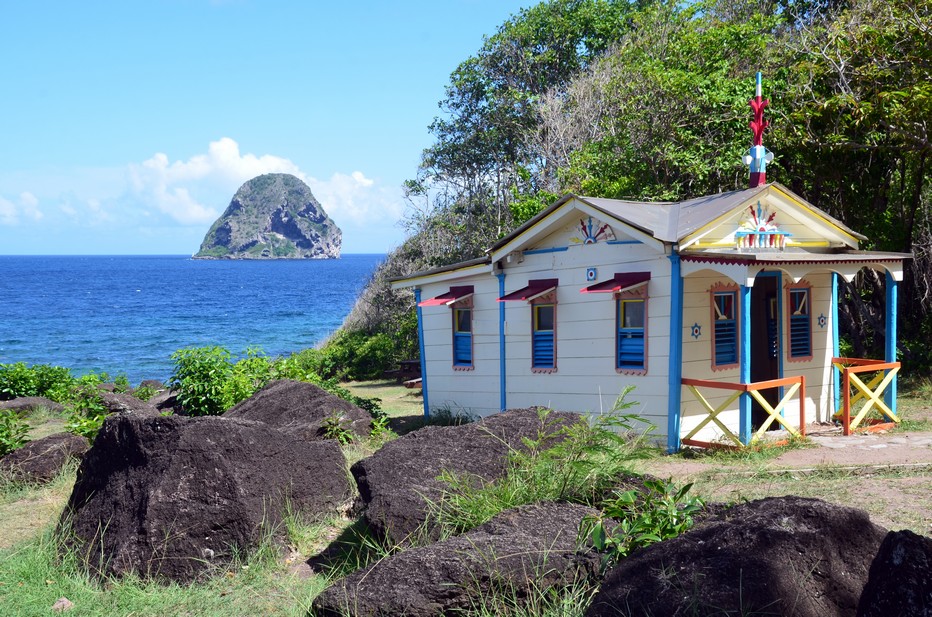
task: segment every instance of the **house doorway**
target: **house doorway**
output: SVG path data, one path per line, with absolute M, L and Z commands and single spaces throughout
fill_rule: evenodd
M 781 322 L 782 306 L 780 294 L 781 276 L 779 272 L 762 272 L 757 275 L 751 293 L 750 358 L 750 375 L 752 383 L 782 378 L 781 353 Z M 752 426 L 756 430 L 766 421 L 768 414 L 757 401 L 752 399 Z M 775 388 L 761 391 L 762 395 L 772 407 L 778 404 L 782 388 Z M 773 422 L 770 429 L 780 428 L 779 423 Z

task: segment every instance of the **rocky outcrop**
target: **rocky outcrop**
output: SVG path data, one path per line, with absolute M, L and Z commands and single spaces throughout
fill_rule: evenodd
M 431 503 L 438 503 L 447 485 L 437 478 L 445 471 L 457 474 L 467 474 L 486 481 L 503 477 L 507 469 L 509 451 L 524 448 L 523 439 L 537 440 L 544 434 L 554 435 L 550 442 L 558 438 L 560 427 L 581 421 L 581 416 L 573 413 L 551 412 L 543 417 L 534 409 L 521 409 L 495 414 L 475 423 L 446 427 L 426 427 L 386 444 L 372 456 L 353 464 L 351 471 L 359 489 L 364 520 L 375 535 L 394 544 L 410 543 L 410 537 L 428 520 Z
M 814 499 L 788 496 L 740 504 L 708 519 L 687 533 L 636 552 L 610 570 L 585 616 L 590 617 L 613 617 L 620 614 L 653 615 L 791 615 L 795 617 L 849 617 L 854 614 L 872 561 L 886 532 L 870 521 L 867 512 Z
M 108 417 L 79 468 L 75 486 L 58 527 L 76 555 L 80 555 L 89 571 L 105 576 L 131 574 L 154 579 L 188 582 L 219 567 L 226 567 L 237 553 L 241 555 L 257 547 L 265 534 L 281 534 L 285 505 L 298 515 L 314 518 L 337 512 L 352 497 L 343 453 L 334 441 L 304 442 L 260 423 L 216 417 L 193 418 L 139 414 L 116 414 Z
M 340 428 L 350 431 L 359 438 L 368 437 L 372 428 L 372 416 L 367 412 L 311 383 L 288 380 L 279 380 L 271 382 L 247 399 L 239 403 L 225 413 L 223 417 L 259 421 L 299 438 L 309 440 L 324 439 L 328 437 L 328 423 L 335 421 Z
M 56 477 L 70 460 L 81 460 L 90 447 L 86 438 L 67 433 L 57 433 L 25 444 L 0 460 L 0 477 L 17 482 L 40 484 L 48 483 Z
M 20 414 L 33 412 L 39 409 L 44 409 L 52 413 L 60 413 L 64 412 L 64 406 L 56 402 L 44 397 L 21 397 L 10 400 L 0 401 L 0 410 L 9 410 Z
M 159 410 L 149 402 L 143 401 L 127 393 L 122 393 L 106 391 L 101 391 L 99 394 L 100 401 L 109 413 L 139 413 L 153 415 L 158 414 Z
M 458 614 L 503 591 L 517 597 L 563 588 L 578 582 L 595 579 L 598 574 L 600 558 L 589 546 L 579 550 L 577 543 L 578 528 L 584 516 L 596 514 L 596 510 L 581 505 L 544 503 L 512 509 L 501 513 L 488 522 L 462 535 L 426 547 L 409 549 L 356 572 L 339 581 L 315 599 L 310 614 L 320 617 L 372 617 L 392 615 L 423 617 Z
M 932 617 L 932 538 L 924 537 L 907 530 L 888 533 L 870 567 L 868 579 L 858 604 L 857 617 L 885 617 L 895 615 L 899 617 Z
M 296 177 L 288 174 L 266 174 L 252 179 L 239 188 L 223 215 L 211 227 L 194 258 L 217 259 L 316 259 L 339 258 L 342 236 L 341 231 L 325 212 L 306 184 Z

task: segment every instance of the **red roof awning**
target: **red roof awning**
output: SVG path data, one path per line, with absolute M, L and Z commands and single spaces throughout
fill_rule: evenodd
M 581 289 L 581 293 L 614 293 L 626 291 L 647 283 L 651 277 L 650 272 L 635 272 L 631 273 L 616 273 L 612 279 Z
M 450 287 L 449 291 L 436 297 L 418 303 L 418 307 L 449 305 L 459 300 L 466 298 L 474 293 L 474 286 L 470 285 L 468 286 L 454 286 Z
M 558 286 L 558 279 L 537 279 L 529 281 L 527 286 L 523 288 L 499 298 L 498 301 L 530 301 L 553 290 Z

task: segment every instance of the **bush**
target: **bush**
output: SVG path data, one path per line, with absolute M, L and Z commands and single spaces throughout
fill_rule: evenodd
M 21 397 L 36 396 L 42 396 L 58 402 L 65 402 L 70 395 L 71 389 L 76 383 L 69 370 L 63 367 L 40 364 L 29 366 L 22 362 L 11 364 L 0 364 L 0 400 L 8 400 Z
M 76 385 L 71 391 L 69 400 L 64 403 L 68 413 L 69 419 L 65 427 L 67 431 L 86 438 L 90 441 L 94 440 L 109 412 L 103 403 L 100 390 L 98 386 L 110 380 L 106 373 L 97 374 L 93 372 L 76 379 Z
M 9 400 L 21 397 L 33 396 L 37 396 L 38 384 L 37 377 L 34 371 L 21 361 L 14 364 L 0 365 L 0 399 Z
M 648 479 L 644 481 L 644 491 L 630 490 L 619 493 L 602 505 L 602 515 L 585 518 L 580 529 L 580 538 L 591 541 L 595 549 L 603 553 L 603 569 L 613 565 L 636 549 L 678 536 L 693 526 L 693 516 L 705 506 L 699 497 L 686 497 L 693 484 L 678 487 L 670 480 L 664 481 Z
M 176 351 L 171 357 L 175 364 L 174 372 L 169 381 L 171 388 L 178 391 L 177 398 L 186 413 L 192 416 L 221 415 L 227 408 L 227 388 L 233 373 L 229 350 L 218 346 L 195 348 L 184 348 Z
M 29 429 L 28 423 L 17 413 L 11 410 L 0 410 L 0 458 L 19 448 L 28 441 L 27 436 Z

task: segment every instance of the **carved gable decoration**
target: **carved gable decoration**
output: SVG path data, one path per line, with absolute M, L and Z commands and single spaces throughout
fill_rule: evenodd
M 740 224 L 735 234 L 735 249 L 747 249 L 759 250 L 763 249 L 784 250 L 787 239 L 791 234 L 780 229 L 775 221 L 777 214 L 776 208 L 772 212 L 769 206 L 763 208 L 759 200 L 756 205 L 748 206 L 748 214 Z
M 590 216 L 579 219 L 576 229 L 576 233 L 570 237 L 570 242 L 577 244 L 595 244 L 602 241 L 608 241 L 615 240 L 614 232 L 608 224 L 604 224 L 600 221 Z

